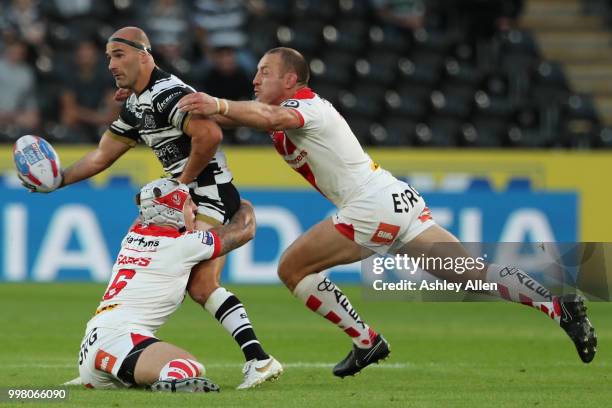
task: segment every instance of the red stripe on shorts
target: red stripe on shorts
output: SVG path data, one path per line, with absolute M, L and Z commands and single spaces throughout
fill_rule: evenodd
M 349 224 L 339 223 L 335 223 L 334 226 L 341 234 L 345 236 L 349 239 L 353 241 L 354 241 L 354 229 L 353 225 Z

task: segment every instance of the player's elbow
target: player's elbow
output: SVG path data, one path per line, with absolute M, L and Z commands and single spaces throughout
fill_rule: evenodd
M 243 240 L 244 238 L 244 242 L 243 244 L 248 242 L 252 240 L 255 236 L 256 226 L 255 227 L 255 222 L 250 222 L 246 227 L 244 231 L 244 235 Z
M 241 233 L 241 237 L 242 245 L 254 238 L 256 230 L 256 221 L 253 206 L 248 202 L 243 200 L 239 211 L 238 216 Z
M 219 126 L 212 122 L 206 124 L 204 131 L 198 133 L 196 137 L 201 140 L 205 140 L 207 145 L 212 145 L 216 146 L 220 145 L 223 139 L 223 135 L 221 130 Z
M 186 133 L 192 137 L 192 145 L 218 146 L 222 142 L 223 136 L 221 129 L 216 123 L 210 120 L 192 120 Z
M 253 239 L 255 235 L 255 229 L 254 227 L 246 226 L 245 229 L 240 232 L 236 238 L 236 248 L 238 248 L 244 245 Z
M 210 142 L 215 144 L 216 145 L 220 145 L 223 139 L 223 134 L 221 128 L 215 123 L 213 121 L 209 127 L 208 134 L 207 138 L 208 137 L 210 141 Z

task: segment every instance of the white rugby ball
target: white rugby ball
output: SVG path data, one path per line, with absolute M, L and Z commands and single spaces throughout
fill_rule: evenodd
M 49 192 L 58 188 L 62 181 L 61 168 L 59 157 L 53 148 L 47 141 L 40 137 L 31 135 L 26 135 L 19 138 L 15 143 L 13 150 L 14 160 L 19 177 L 25 182 L 35 187 L 35 191 L 45 192 Z

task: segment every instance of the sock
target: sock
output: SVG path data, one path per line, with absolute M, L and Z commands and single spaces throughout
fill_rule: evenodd
M 218 288 L 209 297 L 204 306 L 207 311 L 213 315 L 238 344 L 243 352 L 246 360 L 248 361 L 253 359 L 262 360 L 268 359 L 270 355 L 266 354 L 256 336 L 254 330 L 244 307 L 238 298 L 224 288 Z
M 160 380 L 170 380 L 174 379 L 178 380 L 186 378 L 196 377 L 204 375 L 205 370 L 203 365 L 196 361 L 189 359 L 174 359 L 169 362 L 161 369 L 159 377 Z
M 377 334 L 374 330 L 369 327 L 359 316 L 350 303 L 348 299 L 337 286 L 322 274 L 311 274 L 302 279 L 295 288 L 294 295 L 303 301 L 309 309 L 317 313 L 336 325 L 352 338 L 353 343 L 360 348 L 369 348 Z
M 515 267 L 492 264 L 489 264 L 486 276 L 486 282 L 497 283 L 497 293 L 492 293 L 510 301 L 520 303 L 538 309 L 547 315 L 552 319 L 559 323 L 561 316 L 561 309 L 558 301 L 546 288 L 534 279 L 530 277 L 527 273 Z

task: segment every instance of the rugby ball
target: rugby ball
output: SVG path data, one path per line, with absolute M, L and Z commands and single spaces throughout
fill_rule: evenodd
M 47 141 L 40 137 L 31 135 L 26 135 L 19 138 L 15 143 L 13 150 L 14 160 L 19 178 L 26 184 L 28 184 L 33 190 L 41 192 L 49 192 L 55 190 L 60 186 L 62 179 L 61 169 L 59 157 L 53 148 Z

